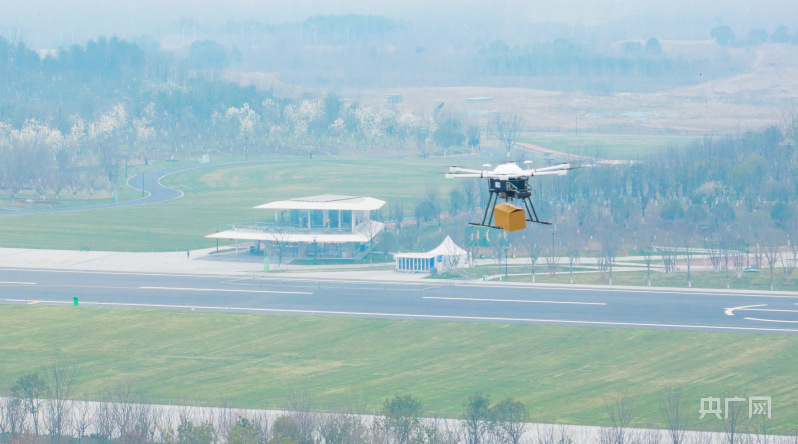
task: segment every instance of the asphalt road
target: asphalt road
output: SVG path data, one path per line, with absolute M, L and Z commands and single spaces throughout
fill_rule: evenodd
M 697 291 L 570 287 L 536 287 L 519 285 L 379 282 L 299 279 L 286 275 L 263 279 L 243 279 L 227 277 L 12 269 L 0 269 L 0 304 L 72 305 L 74 297 L 79 297 L 80 306 L 93 306 L 306 315 L 348 316 L 446 321 L 511 322 L 591 326 L 798 334 L 798 295 L 749 292 L 744 293 Z

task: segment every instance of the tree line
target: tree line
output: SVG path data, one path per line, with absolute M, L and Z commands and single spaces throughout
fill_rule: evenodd
M 377 412 L 368 412 L 364 402 L 350 396 L 344 408 L 322 409 L 310 390 L 289 387 L 285 409 L 271 412 L 239 409 L 228 406 L 219 408 L 153 405 L 127 384 L 118 384 L 104 392 L 98 401 L 79 400 L 75 388 L 76 366 L 62 361 L 53 361 L 42 377 L 39 372 L 22 375 L 5 389 L 8 396 L 0 399 L 0 442 L 21 443 L 64 443 L 79 442 L 102 443 L 149 443 L 312 444 L 515 444 L 524 443 L 547 444 L 575 444 L 589 441 L 604 444 L 708 444 L 761 443 L 798 444 L 798 432 L 776 438 L 769 416 L 747 414 L 744 403 L 730 403 L 721 418 L 709 425 L 711 432 L 694 431 L 702 425 L 695 421 L 692 406 L 683 396 L 680 387 L 666 386 L 658 395 L 660 425 L 639 424 L 637 417 L 641 413 L 632 397 L 627 394 L 608 395 L 603 402 L 606 426 L 598 428 L 592 436 L 561 424 L 529 424 L 532 419 L 527 407 L 521 402 L 508 397 L 494 403 L 489 394 L 475 393 L 463 401 L 459 419 L 453 420 L 426 416 L 420 399 L 408 394 L 386 398 Z
M 390 150 L 426 154 L 442 147 L 479 144 L 480 132 L 474 121 L 462 114 L 409 112 L 386 106 L 364 106 L 333 94 L 286 96 L 215 79 L 218 60 L 225 57 L 224 49 L 211 42 L 195 42 L 188 57 L 181 60 L 173 54 L 113 38 L 92 41 L 83 46 L 73 46 L 43 58 L 20 42 L 13 43 L 0 37 L 0 73 L 11 80 L 0 85 L 4 98 L 0 105 L 0 188 L 13 197 L 25 190 L 42 197 L 59 195 L 64 191 L 93 195 L 97 189 L 115 191 L 126 165 L 212 153 L 289 153 L 300 154 Z

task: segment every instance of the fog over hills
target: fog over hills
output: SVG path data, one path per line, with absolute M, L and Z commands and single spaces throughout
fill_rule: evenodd
M 534 2 L 515 0 L 498 2 L 483 0 L 435 1 L 409 0 L 398 2 L 353 0 L 339 1 L 300 0 L 288 2 L 187 0 L 164 1 L 152 0 L 109 2 L 98 0 L 77 0 L 66 2 L 51 0 L 34 0 L 23 2 L 4 0 L 0 31 L 21 38 L 35 48 L 53 48 L 74 43 L 81 43 L 101 35 L 115 35 L 126 38 L 148 34 L 159 39 L 165 35 L 186 31 L 186 23 L 191 24 L 191 37 L 211 36 L 227 22 L 296 23 L 313 16 L 351 14 L 378 15 L 431 29 L 458 30 L 469 35 L 483 35 L 492 39 L 529 38 L 532 24 L 555 23 L 565 27 L 606 26 L 620 34 L 619 38 L 644 38 L 655 35 L 661 38 L 708 38 L 707 29 L 725 23 L 741 35 L 753 28 L 762 28 L 771 32 L 780 25 L 795 23 L 798 16 L 798 2 L 783 0 L 755 2 L 743 0 L 694 2 L 686 0 L 666 1 L 662 0 L 641 2 L 629 0 L 602 1 L 568 0 L 560 2 Z

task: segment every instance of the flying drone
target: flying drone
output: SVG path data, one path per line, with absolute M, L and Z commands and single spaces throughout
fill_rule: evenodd
M 566 163 L 534 169 L 528 169 L 530 161 L 524 161 L 525 170 L 513 162 L 504 163 L 489 171 L 490 164 L 483 165 L 483 170 L 467 169 L 452 165 L 445 177 L 449 179 L 460 178 L 487 178 L 490 195 L 486 209 L 481 223 L 469 223 L 473 225 L 504 229 L 509 232 L 525 228 L 527 222 L 550 225 L 550 222 L 541 221 L 538 217 L 531 199 L 531 193 L 528 182 L 531 177 L 544 176 L 565 176 L 568 170 L 574 168 L 571 164 Z M 523 204 L 524 209 L 518 207 L 511 204 L 512 200 L 520 200 Z M 498 198 L 503 198 L 505 203 L 498 203 Z M 490 224 L 493 220 L 495 225 Z

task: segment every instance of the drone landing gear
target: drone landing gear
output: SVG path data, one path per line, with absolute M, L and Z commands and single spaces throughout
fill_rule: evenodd
M 488 227 L 489 228 L 496 228 L 500 229 L 503 228 L 494 225 L 490 225 L 489 222 L 493 221 L 494 213 L 494 209 L 498 202 L 499 193 L 491 192 L 489 197 L 489 201 L 484 213 L 482 223 L 468 223 L 471 225 Z M 551 225 L 551 223 L 539 220 L 531 200 L 530 196 L 518 199 L 523 201 L 527 216 L 526 221 L 546 225 Z

